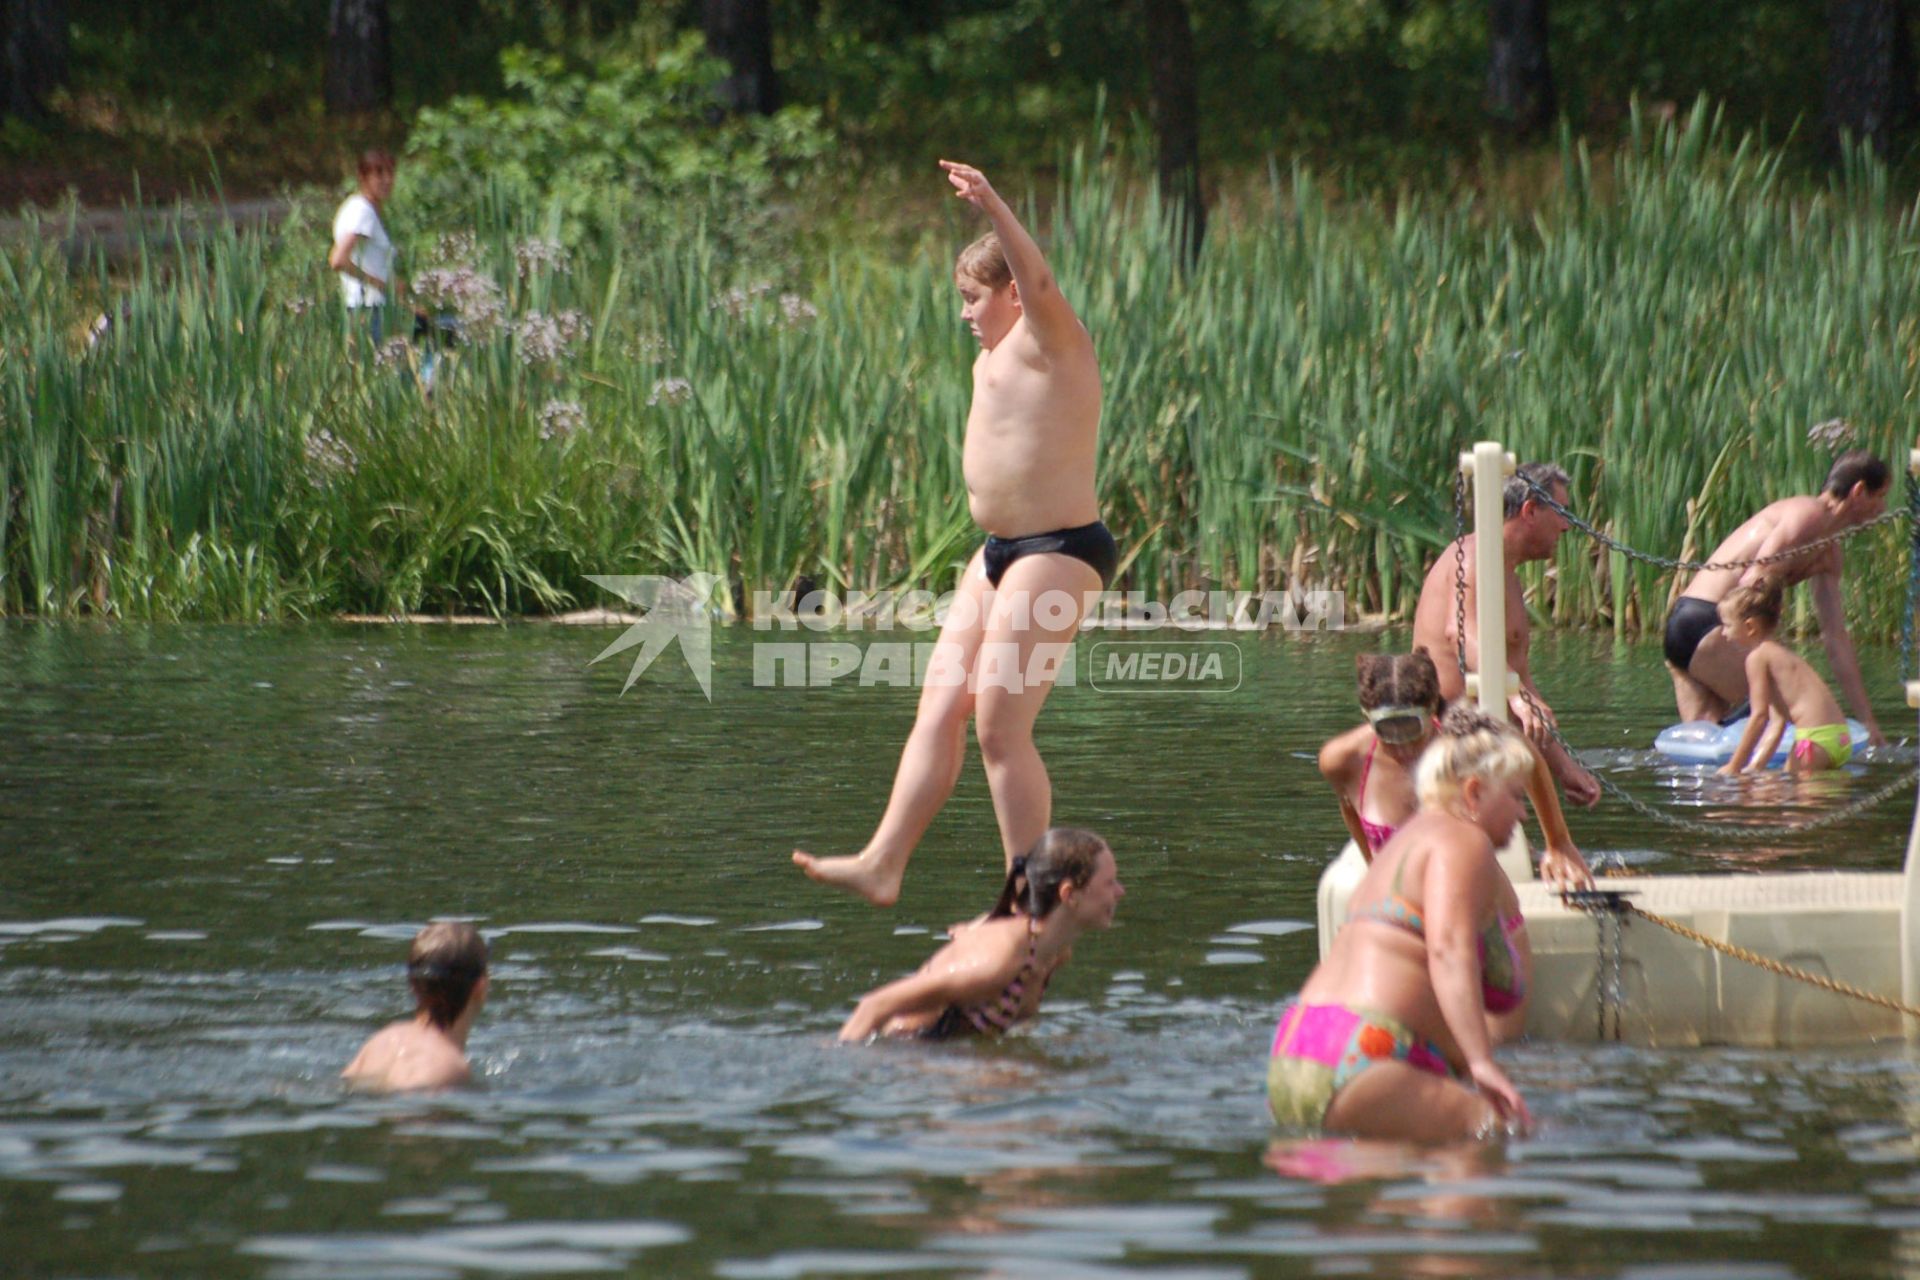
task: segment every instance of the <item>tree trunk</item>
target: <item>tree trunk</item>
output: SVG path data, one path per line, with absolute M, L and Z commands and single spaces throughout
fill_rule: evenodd
M 330 0 L 327 53 L 324 83 L 325 104 L 329 114 L 356 114 L 376 110 L 388 104 L 392 95 L 389 6 L 386 0 Z
M 1520 137 L 1540 134 L 1552 122 L 1557 106 L 1548 53 L 1548 0 L 1488 0 L 1489 26 L 1489 57 L 1486 104 L 1489 114 Z
M 1202 195 L 1200 167 L 1197 68 L 1187 0 L 1145 0 L 1146 33 L 1151 82 L 1151 112 L 1157 140 L 1157 167 L 1160 193 L 1174 221 L 1174 234 L 1183 259 L 1189 266 L 1196 260 L 1205 232 L 1206 212 Z
M 67 68 L 68 28 L 66 0 L 0 0 L 0 114 L 11 114 L 34 122 L 44 118 L 46 97 L 64 82 Z
M 711 53 L 727 62 L 732 70 L 720 86 L 721 103 L 728 113 L 772 114 L 779 108 L 779 92 L 773 64 L 771 0 L 701 0 L 701 24 Z
M 1869 145 L 1882 157 L 1888 155 L 1896 135 L 1911 120 L 1915 103 L 1914 65 L 1904 0 L 1828 0 L 1829 31 L 1826 106 L 1826 142 L 1836 152 L 1843 133 Z

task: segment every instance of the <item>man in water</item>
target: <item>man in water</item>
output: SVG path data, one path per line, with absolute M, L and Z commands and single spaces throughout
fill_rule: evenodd
M 1511 712 L 1540 752 L 1570 803 L 1591 806 L 1599 798 L 1599 783 L 1546 731 L 1555 722 L 1550 708 L 1534 682 L 1529 669 L 1530 625 L 1517 565 L 1551 558 L 1560 536 L 1570 527 L 1567 521 L 1538 497 L 1532 486 L 1548 492 L 1563 507 L 1567 505 L 1569 477 L 1557 464 L 1535 462 L 1521 465 L 1504 486 L 1502 538 L 1506 570 L 1505 595 L 1508 666 L 1518 675 L 1524 696 L 1511 700 Z M 1449 702 L 1464 694 L 1464 679 L 1456 657 L 1460 651 L 1457 575 L 1459 549 L 1465 552 L 1465 652 L 1468 671 L 1479 671 L 1476 601 L 1475 534 L 1448 545 L 1425 577 L 1415 614 L 1413 644 L 1436 656 L 1442 697 Z
M 908 858 L 959 779 L 969 718 L 975 723 L 1007 863 L 1032 846 L 1051 825 L 1051 782 L 1032 739 L 1035 721 L 1086 612 L 1117 568 L 1118 549 L 1098 514 L 1095 467 L 1102 392 L 1093 342 L 1059 288 L 1037 244 L 977 168 L 941 160 L 955 193 L 987 215 L 994 229 L 959 254 L 953 279 L 963 302 L 961 316 L 983 349 L 973 365 L 973 396 L 962 449 L 971 515 L 989 536 L 965 569 L 928 667 L 916 716 L 879 826 L 858 855 L 823 859 L 797 849 L 792 859 L 810 878 L 849 890 L 883 907 L 896 901 Z
M 1664 653 L 1673 678 L 1677 707 L 1681 720 L 1721 720 L 1749 697 L 1745 648 L 1723 631 L 1717 605 L 1734 588 L 1772 579 L 1785 588 L 1801 582 L 1809 583 L 1831 669 L 1849 705 L 1875 745 L 1886 742 L 1867 696 L 1844 615 L 1841 545 L 1837 542 L 1768 564 L 1698 571 L 1671 608 L 1665 631 Z M 1875 519 L 1884 512 L 1891 478 L 1886 463 L 1869 452 L 1857 450 L 1842 454 L 1833 465 L 1821 492 L 1776 500 L 1743 523 L 1707 557 L 1708 562 L 1751 561 L 1779 555 Z

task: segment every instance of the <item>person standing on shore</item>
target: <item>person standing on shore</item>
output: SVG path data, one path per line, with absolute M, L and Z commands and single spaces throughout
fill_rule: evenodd
M 994 229 L 960 252 L 953 279 L 963 302 L 961 316 L 983 349 L 973 365 L 973 396 L 962 449 L 971 515 L 989 536 L 965 569 L 929 663 L 917 711 L 880 824 L 858 855 L 823 859 L 796 849 L 792 859 L 808 876 L 886 906 L 896 901 L 909 856 L 959 780 L 969 719 L 975 724 L 1008 867 L 1051 827 L 1051 782 L 1033 740 L 1033 726 L 1088 609 L 1117 570 L 1118 548 L 1100 518 L 1094 483 L 1102 386 L 1092 339 L 1063 295 L 1038 245 L 979 169 L 944 159 L 940 164 L 957 195 L 987 215 Z
M 340 275 L 350 331 L 364 328 L 377 346 L 384 338 L 384 306 L 401 298 L 404 284 L 395 269 L 395 249 L 380 214 L 394 187 L 396 165 L 392 154 L 382 149 L 369 149 L 361 155 L 357 168 L 357 190 L 340 205 L 333 222 L 329 268 Z

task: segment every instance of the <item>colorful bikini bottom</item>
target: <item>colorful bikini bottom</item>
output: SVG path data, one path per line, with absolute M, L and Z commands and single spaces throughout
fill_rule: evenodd
M 1371 1010 L 1358 1010 L 1335 1004 L 1307 1005 L 1291 999 L 1282 1009 L 1272 1046 L 1268 1076 L 1269 1105 L 1275 1122 L 1289 1127 L 1319 1129 L 1336 1094 L 1359 1074 L 1379 1062 L 1398 1061 L 1446 1078 L 1455 1074 L 1434 1042 L 1420 1038 L 1397 1019 Z

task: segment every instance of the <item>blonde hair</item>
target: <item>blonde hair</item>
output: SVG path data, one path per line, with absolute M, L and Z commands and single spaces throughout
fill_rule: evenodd
M 955 268 L 956 273 L 977 281 L 990 289 L 997 290 L 1012 282 L 1013 276 L 997 234 L 989 231 L 965 247 L 957 256 Z
M 1454 811 L 1468 780 L 1476 778 L 1487 784 L 1500 785 L 1529 774 L 1534 766 L 1534 752 L 1518 729 L 1469 706 L 1454 706 L 1443 716 L 1440 733 L 1421 755 L 1416 771 L 1415 791 L 1422 806 Z
M 1770 630 L 1779 627 L 1784 601 L 1783 587 L 1778 581 L 1770 578 L 1764 578 L 1753 584 L 1735 587 L 1721 600 L 1717 611 L 1723 622 L 1732 623 L 1756 617 Z

